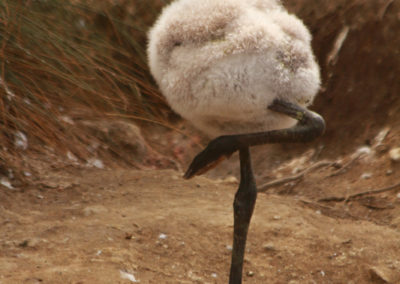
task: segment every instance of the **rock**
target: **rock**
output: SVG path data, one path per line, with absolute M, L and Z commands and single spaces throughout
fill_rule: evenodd
M 133 123 L 127 121 L 102 120 L 98 121 L 86 121 L 82 123 L 97 137 L 102 141 L 111 147 L 114 151 L 119 152 L 123 151 L 125 156 L 124 157 L 128 159 L 132 159 L 131 155 L 135 157 L 135 159 L 141 160 L 145 159 L 148 152 L 148 146 L 146 142 L 141 133 L 140 128 Z
M 94 158 L 89 158 L 87 161 L 87 166 L 92 168 L 94 167 L 100 169 L 104 169 L 104 162 L 103 164 L 102 160 Z
M 14 190 L 14 188 L 11 183 L 7 178 L 2 177 L 1 179 L 0 177 L 0 185 L 1 185 L 5 187 L 12 190 L 13 188 Z
M 237 184 L 239 183 L 238 179 L 234 176 L 230 176 L 226 177 L 223 181 L 224 183 L 229 184 Z
M 267 243 L 263 245 L 263 249 L 267 252 L 275 252 L 277 250 L 274 245 L 273 243 Z
M 122 279 L 126 279 L 130 281 L 131 282 L 136 283 L 141 281 L 137 280 L 133 274 L 134 273 L 125 272 L 127 271 L 120 270 L 120 275 Z
M 160 240 L 164 240 L 168 238 L 168 236 L 166 234 L 162 233 L 160 233 L 158 237 Z
M 117 145 L 119 145 L 133 153 L 136 156 L 143 158 L 147 153 L 147 144 L 144 139 L 142 135 L 139 127 L 132 123 L 121 121 L 116 121 L 109 124 L 108 134 L 111 141 Z
M 369 272 L 371 280 L 375 283 L 394 283 L 392 277 L 392 271 L 389 269 L 385 267 L 379 267 L 375 266 L 369 268 Z
M 391 160 L 395 162 L 400 162 L 400 147 L 398 148 L 394 148 L 389 151 L 389 155 Z
M 247 276 L 252 277 L 256 274 L 252 271 L 248 271 L 247 274 Z
M 363 146 L 359 148 L 358 148 L 354 154 L 352 156 L 354 157 L 362 155 L 367 155 L 367 156 L 372 154 L 373 153 L 371 147 L 367 146 Z
M 361 175 L 361 179 L 370 179 L 372 177 L 372 173 L 371 173 L 367 172 L 369 173 L 364 173 Z

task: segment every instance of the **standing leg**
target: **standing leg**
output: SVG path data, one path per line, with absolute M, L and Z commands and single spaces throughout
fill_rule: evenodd
M 257 191 L 255 181 L 252 170 L 250 154 L 248 147 L 239 149 L 241 178 L 239 187 L 236 193 L 233 206 L 234 208 L 234 228 L 233 245 L 231 265 L 229 284 L 242 284 L 242 273 L 246 242 L 248 230 L 257 196 Z
M 269 107 L 269 109 L 289 116 L 298 120 L 298 124 L 290 128 L 256 133 L 232 135 L 221 136 L 211 141 L 206 148 L 195 157 L 184 176 L 187 179 L 205 172 L 216 165 L 220 160 L 230 156 L 239 149 L 240 154 L 241 180 L 238 191 L 235 196 L 234 207 L 234 237 L 231 268 L 229 284 L 238 284 L 242 283 L 242 272 L 245 247 L 248 229 L 257 196 L 257 191 L 251 166 L 249 147 L 259 145 L 270 143 L 285 143 L 306 142 L 311 141 L 321 135 L 324 131 L 325 127 L 325 123 L 322 117 L 315 113 L 306 109 L 291 103 L 279 100 L 275 100 Z

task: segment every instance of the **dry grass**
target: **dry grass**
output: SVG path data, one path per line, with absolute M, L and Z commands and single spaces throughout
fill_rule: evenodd
M 159 0 L 147 1 L 86 1 L 60 0 L 46 1 L 42 0 L 30 1 L 5 0 L 0 3 L 0 176 L 9 174 L 11 169 L 19 168 L 18 160 L 29 151 L 41 152 L 45 149 L 61 153 L 69 151 L 79 158 L 85 158 L 90 137 L 75 125 L 74 120 L 90 117 L 119 114 L 146 120 L 163 121 L 169 111 L 150 76 L 147 69 L 145 50 L 146 40 L 146 31 L 166 1 Z M 24 143 L 25 137 L 28 144 L 28 149 Z

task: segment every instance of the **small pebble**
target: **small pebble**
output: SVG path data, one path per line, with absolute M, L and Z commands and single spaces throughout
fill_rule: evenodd
M 274 251 L 276 250 L 275 246 L 271 243 L 268 243 L 263 245 L 263 249 L 266 251 L 271 251 L 269 252 Z
M 370 179 L 372 177 L 372 173 L 364 173 L 361 175 L 361 179 Z
M 211 277 L 213 278 L 217 278 L 218 274 L 217 276 L 217 273 L 211 273 Z
M 8 179 L 4 178 L 1 178 L 0 180 L 0 184 L 9 189 L 14 189 L 14 188 L 11 184 Z
M 126 279 L 130 281 L 131 282 L 136 283 L 140 282 L 140 281 L 136 279 L 134 275 L 131 273 L 126 272 L 122 270 L 120 270 L 120 275 L 122 279 Z
M 252 271 L 248 271 L 247 274 L 247 276 L 252 277 L 256 274 Z
M 390 159 L 395 162 L 399 162 L 400 160 L 400 148 L 395 148 L 389 151 L 389 153 Z
M 231 184 L 237 184 L 239 183 L 237 178 L 234 176 L 230 176 L 226 177 L 223 181 L 226 183 Z
M 164 240 L 168 238 L 168 236 L 166 234 L 162 233 L 158 235 L 160 236 L 158 238 L 162 240 Z
M 126 232 L 125 235 L 125 239 L 127 240 L 131 240 L 133 238 L 133 234 L 131 233 Z
M 104 162 L 103 164 L 102 160 L 94 158 L 91 158 L 87 160 L 87 166 L 90 167 L 94 167 L 100 169 L 104 169 Z
M 356 155 L 367 155 L 371 154 L 372 150 L 371 151 L 371 147 L 365 146 L 361 146 L 363 147 L 358 148 L 356 152 Z

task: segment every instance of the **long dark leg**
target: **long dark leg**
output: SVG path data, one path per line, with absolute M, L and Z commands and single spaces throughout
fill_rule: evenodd
M 234 237 L 231 268 L 230 275 L 230 284 L 240 284 L 242 280 L 242 273 L 244 254 L 248 229 L 257 196 L 257 191 L 252 171 L 249 150 L 250 146 L 272 143 L 307 142 L 312 140 L 324 133 L 325 125 L 323 118 L 317 114 L 301 107 L 284 101 L 277 100 L 268 108 L 274 111 L 282 113 L 292 117 L 299 121 L 297 125 L 291 128 L 257 133 L 222 136 L 211 141 L 206 148 L 195 157 L 184 176 L 186 179 L 202 173 L 209 169 L 224 157 L 228 157 L 237 150 L 240 150 L 241 179 L 239 188 L 235 196 L 234 207 Z
M 247 235 L 250 222 L 253 212 L 257 196 L 257 191 L 255 181 L 252 170 L 249 147 L 239 149 L 240 161 L 240 167 L 241 175 L 240 184 L 235 196 L 233 207 L 234 207 L 234 224 L 233 245 L 231 265 L 229 284 L 238 284 L 242 283 L 242 274 L 244 257 Z

